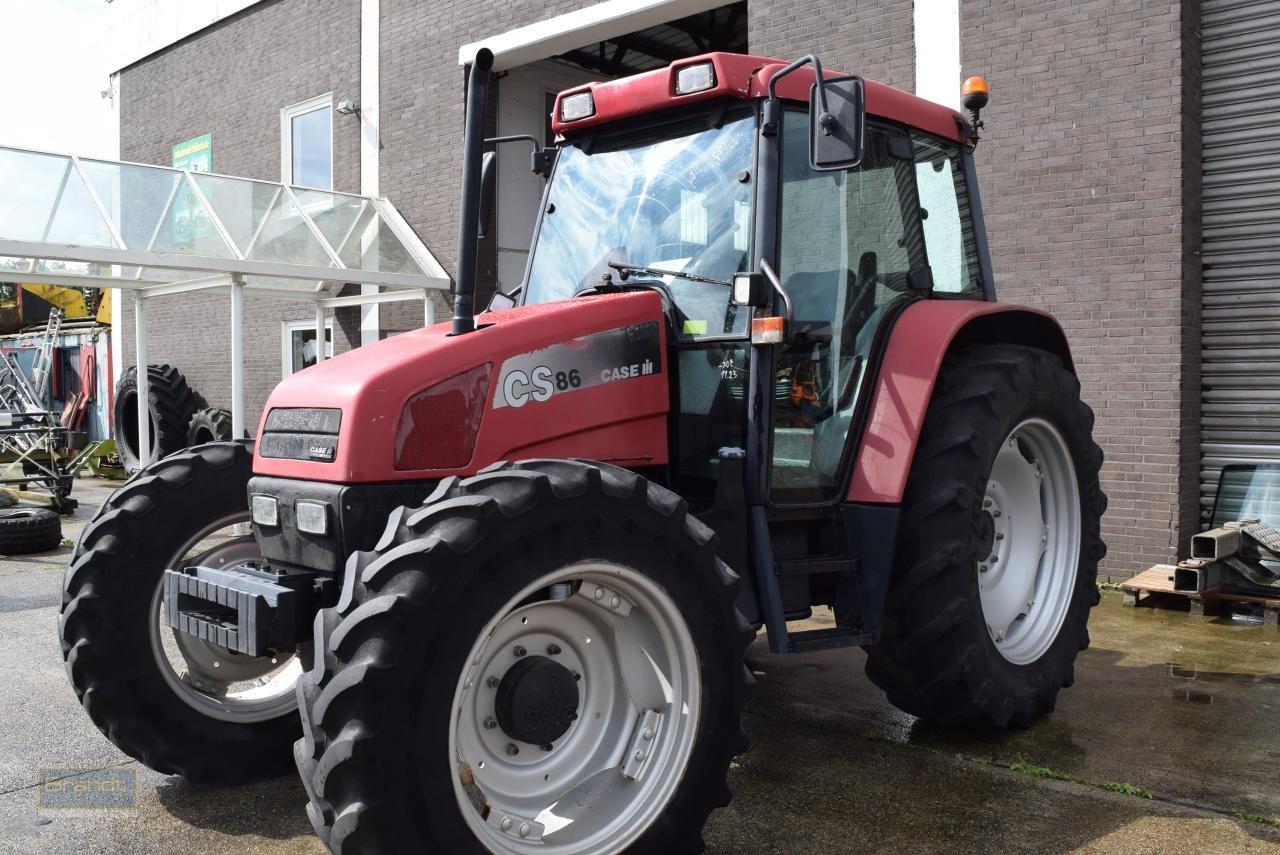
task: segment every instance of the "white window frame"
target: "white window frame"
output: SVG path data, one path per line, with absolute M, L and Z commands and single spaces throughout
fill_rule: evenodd
M 315 319 L 305 320 L 281 321 L 282 369 L 282 379 L 292 376 L 295 372 L 292 365 L 292 333 L 300 331 L 315 331 L 316 325 Z M 333 318 L 328 318 L 325 323 L 326 333 L 326 359 L 333 358 L 334 332 Z
M 329 154 L 329 187 L 307 188 L 331 192 L 333 188 L 333 128 L 335 112 L 333 105 L 333 91 L 282 108 L 280 137 L 281 151 L 281 183 L 294 187 L 292 171 L 292 121 L 296 118 L 311 112 L 326 108 L 330 109 L 330 133 L 328 142 Z

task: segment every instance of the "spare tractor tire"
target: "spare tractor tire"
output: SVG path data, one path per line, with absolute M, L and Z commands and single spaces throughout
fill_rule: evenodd
M 56 512 L 43 508 L 14 507 L 0 510 L 0 554 L 23 554 L 49 551 L 58 548 L 62 542 L 60 519 Z
M 187 447 L 188 424 L 199 400 L 179 370 L 167 364 L 148 365 L 151 460 L 155 460 Z M 113 406 L 113 436 L 126 471 L 135 472 L 140 468 L 141 454 L 138 437 L 137 402 L 137 370 L 135 365 L 125 370 L 118 385 Z
M 233 439 L 232 416 L 230 410 L 223 408 L 202 408 L 196 410 L 188 423 L 187 440 L 188 447 L 193 447 L 211 442 L 229 441 Z

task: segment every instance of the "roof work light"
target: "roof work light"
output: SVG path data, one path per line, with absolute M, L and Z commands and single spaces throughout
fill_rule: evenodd
M 714 68 L 710 62 L 687 65 L 677 70 L 675 84 L 675 94 L 684 95 L 707 90 L 713 88 L 716 84 Z

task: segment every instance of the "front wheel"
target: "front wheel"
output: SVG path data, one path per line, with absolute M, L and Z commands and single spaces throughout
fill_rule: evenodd
M 1053 709 L 1059 689 L 1073 683 L 1075 655 L 1088 646 L 1087 618 L 1097 601 L 1096 564 L 1105 554 L 1099 524 L 1107 503 L 1097 481 L 1103 454 L 1092 438 L 1093 412 L 1081 401 L 1078 381 L 1052 354 L 1033 348 L 1000 345 L 965 348 L 948 356 L 942 367 L 916 451 L 904 498 L 896 564 L 889 590 L 882 641 L 868 650 L 867 673 L 897 707 L 926 720 L 979 726 L 1022 727 Z
M 253 536 L 243 533 L 249 518 L 247 487 L 252 465 L 252 446 L 242 442 L 209 444 L 167 457 L 145 468 L 111 496 L 84 530 L 65 575 L 60 627 L 65 664 L 76 694 L 98 728 L 123 751 L 158 772 L 180 774 L 192 781 L 234 783 L 281 773 L 289 769 L 290 747 L 299 729 L 294 686 L 303 668 L 297 655 L 248 657 L 170 629 L 162 619 L 163 571 L 188 566 L 226 566 L 261 559 Z
M 336 608 L 320 612 L 316 623 L 317 665 L 299 684 L 305 735 L 294 751 L 310 796 L 309 817 L 333 852 L 542 852 L 569 855 L 623 851 L 685 852 L 701 850 L 700 831 L 710 811 L 729 802 L 725 778 L 730 758 L 746 748 L 740 719 L 748 681 L 741 655 L 753 634 L 734 607 L 738 577 L 716 558 L 714 534 L 689 515 L 681 499 L 624 469 L 577 461 L 529 461 L 495 467 L 463 482 L 448 478 L 421 508 L 396 511 L 375 553 L 357 554 L 347 565 L 345 590 Z

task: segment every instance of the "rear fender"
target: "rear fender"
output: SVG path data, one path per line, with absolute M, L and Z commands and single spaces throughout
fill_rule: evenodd
M 953 348 L 975 344 L 1015 344 L 1044 349 L 1058 356 L 1069 371 L 1074 369 L 1066 337 L 1057 321 L 1044 311 L 1020 306 L 969 300 L 922 300 L 908 307 L 897 319 L 881 362 L 866 428 L 855 451 L 855 464 L 847 500 L 856 503 L 895 504 L 901 502 L 919 435 L 943 358 Z

